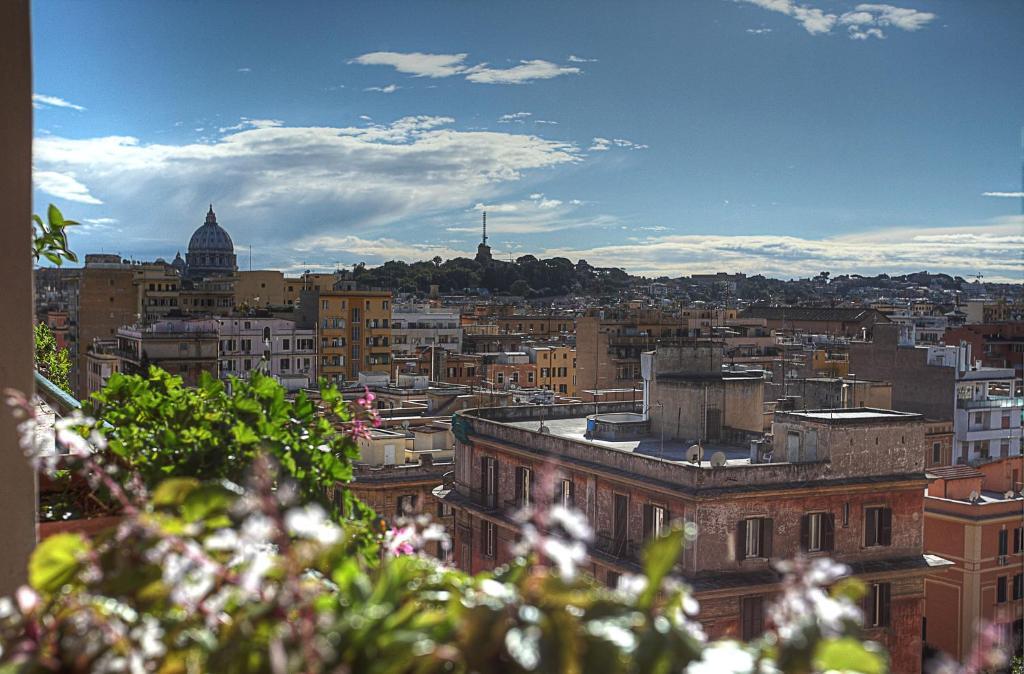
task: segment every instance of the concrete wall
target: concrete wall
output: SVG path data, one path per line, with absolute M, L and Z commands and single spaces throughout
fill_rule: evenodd
M 952 419 L 954 408 L 954 389 L 955 367 L 927 366 L 927 348 L 899 347 L 897 343 L 900 326 L 880 324 L 875 326 L 873 342 L 852 342 L 849 347 L 850 369 L 859 378 L 892 382 L 892 409 L 918 413 L 933 419 Z

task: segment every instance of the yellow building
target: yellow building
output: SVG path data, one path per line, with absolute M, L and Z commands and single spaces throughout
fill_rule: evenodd
M 274 270 L 255 270 L 253 271 L 240 271 L 235 286 L 235 306 L 245 305 L 256 308 L 272 305 L 285 305 L 285 278 L 282 272 Z
M 572 397 L 576 395 L 576 348 L 565 346 L 544 346 L 542 347 L 532 347 L 529 352 L 531 362 L 535 367 L 535 382 L 538 387 L 553 391 L 558 394 Z
M 308 293 L 307 297 L 316 302 L 317 314 L 317 327 L 320 333 L 321 375 L 332 381 L 356 380 L 360 372 L 391 373 L 390 343 L 391 339 L 391 304 L 392 296 L 390 291 L 348 289 L 329 290 L 322 289 Z
M 830 352 L 824 349 L 814 349 L 812 357 L 812 369 L 816 375 L 821 375 L 836 378 L 843 378 L 849 376 L 849 361 L 846 353 Z

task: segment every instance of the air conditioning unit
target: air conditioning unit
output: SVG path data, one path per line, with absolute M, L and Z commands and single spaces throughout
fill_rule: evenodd
M 997 564 L 1001 566 L 1009 565 L 1009 555 L 999 555 L 997 558 Z

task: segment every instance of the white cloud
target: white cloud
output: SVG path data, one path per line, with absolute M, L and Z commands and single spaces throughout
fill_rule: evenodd
M 374 52 L 364 54 L 348 62 L 363 65 L 382 65 L 394 67 L 397 71 L 420 77 L 442 78 L 458 74 L 464 71 L 467 67 L 463 63 L 468 54 L 429 54 L 417 52 L 409 53 L 387 52 Z
M 248 67 L 237 68 L 237 72 L 244 73 L 248 73 L 252 71 L 252 69 Z
M 532 116 L 532 113 L 528 112 L 518 112 L 514 113 L 503 114 L 498 120 L 499 123 L 521 123 L 528 117 Z
M 570 62 L 579 63 L 584 63 L 597 62 L 599 59 L 592 59 L 580 57 L 570 53 L 567 60 Z
M 39 109 L 49 107 L 53 107 L 73 109 L 79 111 L 84 111 L 86 108 L 80 105 L 74 104 L 64 99 L 59 97 L 40 94 L 33 94 L 32 99 L 33 107 Z
M 1018 282 L 1024 270 L 1024 216 L 1012 216 L 982 224 L 954 227 L 894 228 L 864 233 L 816 239 L 793 236 L 700 234 L 651 237 L 642 242 L 604 245 L 586 248 L 548 248 L 537 255 L 582 258 L 597 266 L 618 266 L 638 274 L 675 276 L 726 269 L 781 278 L 790 278 L 817 274 L 822 268 L 837 273 L 904 273 L 925 270 L 950 273 L 965 276 L 981 272 L 989 279 Z
M 241 117 L 239 123 L 231 126 L 219 127 L 218 131 L 222 133 L 250 128 L 265 128 L 278 127 L 283 125 L 283 121 L 270 119 L 252 119 L 245 117 Z
M 557 125 L 560 123 L 556 121 L 546 120 L 541 120 L 539 119 L 534 121 L 535 124 L 553 125 Z
M 37 189 L 52 196 L 69 201 L 88 204 L 102 204 L 103 202 L 92 195 L 87 187 L 76 179 L 72 174 L 49 171 L 33 170 L 33 180 Z
M 472 82 L 490 84 L 521 84 L 540 79 L 550 79 L 561 75 L 578 74 L 582 71 L 576 67 L 561 66 L 545 60 L 522 60 L 519 65 L 504 69 L 487 67 L 487 64 L 482 64 L 467 71 L 466 79 Z
M 885 39 L 884 28 L 894 28 L 910 32 L 921 29 L 937 17 L 933 13 L 886 4 L 864 3 L 856 5 L 852 10 L 839 14 L 826 12 L 819 8 L 801 4 L 793 0 L 741 0 L 768 10 L 780 13 L 791 17 L 800 23 L 807 32 L 813 35 L 828 34 L 838 25 L 847 26 L 849 38 L 856 40 L 866 40 L 870 38 Z M 749 28 L 746 32 L 758 32 Z
M 617 219 L 607 215 L 588 216 L 578 212 L 578 207 L 583 203 L 576 199 L 566 202 L 562 200 L 547 197 L 542 193 L 532 193 L 525 199 L 507 202 L 477 203 L 473 208 L 474 212 L 486 211 L 488 215 L 488 234 L 541 234 L 554 231 L 584 228 L 603 228 L 617 225 Z M 446 227 L 447 231 L 463 233 L 479 233 L 479 226 L 475 220 L 466 218 L 474 224 L 452 226 Z
M 1024 198 L 1024 192 L 984 192 L 983 196 L 989 197 L 1010 198 Z
M 771 33 L 773 29 L 769 28 L 759 28 L 755 29 L 753 28 L 749 28 L 745 30 L 747 33 L 759 35 Z
M 383 87 L 375 86 L 368 87 L 364 89 L 364 91 L 371 92 L 377 92 L 389 94 L 392 93 L 401 88 L 394 84 L 390 84 Z
M 567 74 L 577 74 L 581 72 L 577 67 L 562 66 L 540 59 L 520 61 L 518 65 L 507 68 L 494 68 L 485 63 L 470 66 L 465 63 L 467 53 L 451 54 L 440 54 L 385 52 L 373 52 L 362 55 L 350 60 L 349 64 L 391 66 L 400 72 L 419 77 L 444 78 L 459 75 L 472 82 L 490 84 L 520 84 L 542 79 L 548 79 Z
M 100 203 L 85 186 L 104 196 L 109 216 L 134 224 L 140 240 L 148 233 L 164 243 L 153 254 L 171 254 L 199 223 L 207 202 L 212 200 L 238 245 L 244 240 L 280 249 L 302 236 L 344 232 L 426 218 L 498 197 L 528 172 L 583 161 L 577 146 L 532 135 L 453 129 L 451 118 L 422 116 L 402 118 L 388 124 L 363 123 L 349 127 L 262 126 L 240 130 L 202 142 L 175 144 L 144 143 L 129 135 L 76 139 L 48 136 L 35 138 L 34 153 L 39 190 L 84 203 Z
M 594 137 L 592 144 L 587 151 L 606 151 L 613 147 L 617 147 L 638 150 L 650 148 L 645 144 L 640 144 L 621 138 L 610 139 L 599 137 Z

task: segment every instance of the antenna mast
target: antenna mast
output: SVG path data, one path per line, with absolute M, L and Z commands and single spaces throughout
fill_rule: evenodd
M 487 233 L 486 229 L 487 221 L 487 215 L 486 211 L 482 211 L 482 242 L 485 246 L 487 242 Z

